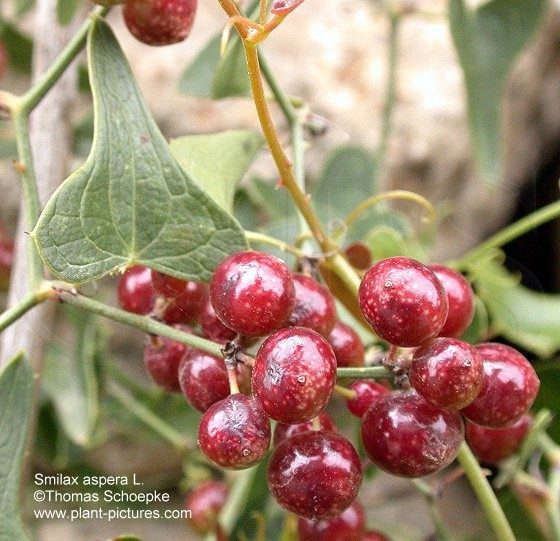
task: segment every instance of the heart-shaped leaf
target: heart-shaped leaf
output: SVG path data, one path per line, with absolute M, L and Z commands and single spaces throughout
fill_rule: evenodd
M 172 140 L 170 144 L 171 150 L 176 158 L 190 177 L 224 209 L 229 213 L 233 212 L 233 203 L 236 187 L 264 143 L 264 139 L 259 132 L 252 130 L 230 130 L 212 134 L 183 136 Z
M 25 531 L 19 510 L 20 479 L 27 438 L 32 406 L 32 386 L 33 378 L 31 368 L 27 360 L 23 355 L 19 354 L 7 364 L 0 374 L 0 403 L 2 407 L 2 414 L 0 418 L 0 539 L 24 540 L 29 538 Z
M 62 184 L 47 204 L 32 234 L 45 263 L 55 275 L 73 284 L 94 280 L 123 267 L 139 264 L 188 280 L 207 281 L 216 265 L 230 253 L 245 249 L 246 244 L 243 231 L 235 219 L 224 211 L 191 180 L 175 159 L 146 106 L 123 54 L 111 30 L 104 21 L 98 20 L 92 25 L 88 39 L 88 62 L 94 101 L 95 127 L 93 147 L 87 161 Z
M 449 17 L 453 39 L 465 77 L 468 105 L 469 123 L 474 152 L 480 171 L 489 183 L 499 183 L 502 178 L 503 157 L 501 125 L 501 104 L 506 80 L 515 59 L 537 29 L 544 13 L 549 4 L 547 0 L 491 0 L 472 12 L 466 5 L 465 0 L 449 0 Z

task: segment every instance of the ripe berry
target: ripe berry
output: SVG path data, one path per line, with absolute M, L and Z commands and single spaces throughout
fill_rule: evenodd
M 209 480 L 202 483 L 195 488 L 185 501 L 184 508 L 190 512 L 188 516 L 187 521 L 191 528 L 198 534 L 202 536 L 216 529 L 218 525 L 217 519 L 219 513 L 226 501 L 228 494 L 228 489 L 226 484 L 220 481 Z
M 394 391 L 382 397 L 371 406 L 363 416 L 361 433 L 365 451 L 370 459 L 380 468 L 392 474 L 409 478 L 425 476 L 440 470 L 451 463 L 455 457 L 463 440 L 463 423 L 460 414 L 456 411 L 440 409 L 430 404 L 413 391 Z
M 365 528 L 365 515 L 363 507 L 356 499 L 349 507 L 340 514 L 331 518 L 319 521 L 311 520 L 306 518 L 300 517 L 298 521 L 298 527 L 299 541 L 362 541 Z
M 362 541 L 390 541 L 390 539 L 386 536 L 380 532 L 374 531 L 369 531 L 364 534 Z
M 170 299 L 176 298 L 184 292 L 186 285 L 186 281 L 151 269 L 151 277 L 154 288 L 158 294 Z
M 471 449 L 481 463 L 489 465 L 496 465 L 516 452 L 530 428 L 532 423 L 532 417 L 528 414 L 524 414 L 515 424 L 502 428 L 492 428 L 482 427 L 467 420 L 465 427 L 465 438 Z
M 217 315 L 224 324 L 238 333 L 249 336 L 264 336 L 285 325 L 294 306 L 295 292 L 294 284 L 290 271 L 284 262 L 274 256 L 254 251 L 245 251 L 231 255 L 219 264 L 213 275 L 210 286 L 210 298 Z
M 344 249 L 344 254 L 351 265 L 356 269 L 364 271 L 369 269 L 372 263 L 372 254 L 367 244 L 362 241 L 358 241 L 351 244 Z
M 198 431 L 198 442 L 202 452 L 213 463 L 223 468 L 236 469 L 244 469 L 259 463 L 269 449 L 271 433 L 269 419 L 257 402 L 242 394 L 236 393 L 214 404 L 203 414 Z
M 365 353 L 363 344 L 359 336 L 354 329 L 340 321 L 336 321 L 335 325 L 326 338 L 331 345 L 336 357 L 338 367 L 356 367 L 363 366 Z
M 470 284 L 461 274 L 443 265 L 437 264 L 428 266 L 436 275 L 442 284 L 447 294 L 449 307 L 447 319 L 438 336 L 459 337 L 466 331 L 473 319 L 475 307 L 474 293 Z
M 411 384 L 422 397 L 435 406 L 459 410 L 472 402 L 481 390 L 483 381 L 483 361 L 477 350 L 469 344 L 458 339 L 445 337 L 436 339 L 420 347 L 415 350 L 409 374 Z
M 430 269 L 418 261 L 404 257 L 391 257 L 375 264 L 365 275 L 360 285 L 358 299 L 363 314 L 374 330 L 381 338 L 396 346 L 414 347 L 436 337 L 443 327 L 448 313 L 448 305 L 446 293 L 441 283 Z
M 290 325 L 310 328 L 322 335 L 326 337 L 330 332 L 335 324 L 336 318 L 336 309 L 333 297 L 328 289 L 310 277 L 302 274 L 293 273 L 293 277 L 295 289 L 295 301 L 293 310 L 289 318 Z
M 211 303 L 209 298 L 208 298 L 201 309 L 199 317 L 199 323 L 205 335 L 210 339 L 217 342 L 222 343 L 232 340 L 236 337 L 237 333 L 224 325 L 219 319 Z
M 483 366 L 484 372 L 482 389 L 473 402 L 462 410 L 463 415 L 475 423 L 486 427 L 500 428 L 513 424 L 527 412 L 535 400 L 540 384 L 537 374 L 527 359 L 520 353 L 511 347 L 496 343 L 486 343 L 475 346 L 483 360 Z
M 156 294 L 151 278 L 151 269 L 141 266 L 134 266 L 127 269 L 120 278 L 118 284 L 118 300 L 120 305 L 124 310 L 138 314 L 144 315 L 151 312 Z
M 184 343 L 178 342 L 166 337 L 152 336 L 146 345 L 144 351 L 144 363 L 147 370 L 154 381 L 160 386 L 170 392 L 181 392 L 178 376 L 178 368 L 182 358 L 188 348 Z M 192 333 L 192 329 L 184 326 L 176 326 L 177 328 L 186 332 Z
M 335 433 L 319 431 L 298 434 L 286 440 L 276 448 L 271 457 L 268 466 L 267 478 L 270 491 L 282 507 L 299 515 L 311 519 L 325 519 L 341 513 L 356 499 L 362 480 L 362 470 L 360 460 L 355 450 L 348 440 Z
M 313 425 L 313 420 L 298 424 L 291 424 L 277 423 L 273 435 L 273 446 L 276 447 L 285 440 L 297 434 L 312 431 L 314 430 Z M 325 431 L 336 432 L 336 427 L 334 421 L 330 415 L 323 411 L 318 416 L 319 420 L 320 430 Z
M 156 46 L 173 44 L 184 40 L 189 34 L 193 26 L 197 5 L 197 0 L 127 0 L 123 7 L 123 15 L 125 23 L 132 35 L 145 44 Z
M 289 327 L 280 330 L 268 337 L 258 350 L 252 376 L 252 386 L 255 397 L 269 416 L 277 421 L 288 424 L 302 423 L 313 418 L 325 408 L 333 391 L 336 379 L 336 360 L 332 349 L 326 340 L 313 330 L 301 327 Z
M 349 389 L 355 391 L 356 395 L 356 398 L 347 400 L 347 406 L 350 412 L 357 417 L 361 418 L 373 403 L 389 392 L 389 389 L 380 384 L 370 380 L 359 380 L 350 385 Z
M 175 298 L 171 299 L 165 309 L 162 319 L 168 324 L 179 323 L 183 323 L 192 324 L 199 318 L 202 308 L 208 297 L 208 292 L 206 284 L 186 280 L 183 292 Z
M 178 368 L 178 376 L 180 387 L 190 405 L 199 411 L 204 412 L 213 404 L 227 397 L 230 393 L 230 387 L 224 359 L 200 350 L 192 349 L 185 354 Z

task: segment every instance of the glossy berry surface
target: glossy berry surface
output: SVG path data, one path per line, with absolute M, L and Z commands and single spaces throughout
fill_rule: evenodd
M 220 263 L 214 272 L 210 285 L 210 298 L 216 314 L 225 325 L 238 333 L 249 336 L 261 336 L 266 335 L 285 325 L 293 309 L 295 297 L 295 287 L 290 271 L 283 261 L 273 256 L 254 251 L 246 251 L 233 254 Z
M 301 517 L 298 519 L 298 527 L 299 541 L 362 541 L 365 528 L 365 513 L 362 505 L 356 500 L 345 510 L 339 515 L 328 519 L 317 521 Z
M 192 491 L 185 501 L 184 508 L 190 511 L 190 514 L 187 518 L 187 522 L 193 530 L 200 535 L 204 535 L 216 529 L 218 523 L 217 518 L 220 511 L 224 505 L 228 495 L 228 489 L 226 483 L 219 481 L 210 480 L 201 483 Z
M 336 309 L 333 297 L 328 289 L 310 277 L 302 274 L 294 273 L 293 278 L 295 289 L 295 296 L 294 307 L 288 320 L 290 325 L 310 328 L 322 335 L 326 337 L 330 332 L 335 324 L 336 318 Z
M 344 249 L 344 254 L 351 265 L 356 269 L 364 271 L 368 269 L 372 263 L 372 254 L 367 244 L 362 241 L 358 241 L 351 244 Z
M 492 428 L 482 427 L 467 420 L 465 427 L 465 438 L 471 449 L 480 462 L 487 465 L 496 465 L 516 452 L 519 448 L 532 423 L 532 417 L 528 414 L 524 414 L 515 424 L 502 428 Z
M 482 358 L 476 349 L 471 345 L 456 338 L 449 338 L 445 337 L 436 339 L 420 347 L 415 350 L 409 374 L 410 382 L 419 394 L 429 402 L 439 407 L 459 410 L 471 403 L 481 390 L 483 382 L 483 363 Z
M 340 514 L 356 499 L 362 480 L 362 470 L 359 457 L 350 442 L 341 436 L 332 432 L 319 431 L 298 434 L 286 440 L 274 450 L 268 465 L 267 478 L 270 491 L 281 506 L 297 515 L 311 519 L 324 519 Z
M 123 7 L 123 15 L 126 26 L 134 37 L 145 44 L 156 46 L 169 45 L 183 41 L 189 34 L 193 25 L 197 7 L 197 0 L 127 0 Z
M 394 345 L 405 347 L 414 347 L 436 337 L 444 326 L 448 312 L 447 296 L 442 284 L 428 267 L 417 261 L 406 257 L 391 257 L 378 262 L 366 273 L 359 287 L 358 300 L 362 313 L 374 330 L 381 338 Z
M 336 357 L 338 367 L 356 367 L 363 366 L 365 353 L 364 346 L 357 332 L 348 325 L 340 321 L 336 321 L 335 325 L 326 338 L 331 345 Z
M 497 343 L 486 343 L 475 346 L 483 360 L 483 366 L 484 372 L 482 389 L 474 401 L 462 410 L 463 415 L 475 423 L 484 426 L 499 428 L 513 424 L 527 412 L 535 400 L 540 384 L 538 377 L 534 369 L 526 358 L 512 347 Z
M 170 299 L 161 318 L 168 324 L 179 323 L 193 324 L 199 317 L 202 309 L 208 297 L 208 293 L 207 284 L 190 281 L 186 281 L 182 293 L 175 298 Z
M 134 266 L 127 269 L 119 279 L 117 289 L 119 305 L 126 311 L 142 315 L 149 314 L 152 310 L 154 301 L 156 294 L 151 278 L 151 269 L 141 266 Z
M 364 535 L 362 539 L 362 541 L 391 541 L 388 537 L 381 533 L 376 531 L 367 531 Z
M 475 307 L 474 292 L 469 282 L 459 273 L 443 265 L 438 264 L 434 264 L 429 266 L 441 282 L 447 294 L 448 300 L 448 315 L 445 323 L 439 334 L 440 336 L 459 337 L 466 331 L 473 319 Z
M 212 462 L 218 466 L 230 469 L 242 469 L 250 467 L 260 462 L 269 449 L 271 435 L 269 419 L 256 401 L 242 394 L 236 393 L 214 404 L 203 414 L 198 431 L 198 443 L 203 454 Z
M 158 294 L 170 299 L 176 298 L 184 292 L 186 285 L 186 281 L 173 277 L 152 269 L 151 272 L 151 277 L 154 288 Z
M 356 393 L 356 398 L 347 400 L 347 406 L 350 412 L 355 416 L 361 418 L 371 405 L 389 392 L 389 389 L 382 385 L 372 380 L 358 380 L 350 385 L 349 389 Z
M 313 330 L 301 327 L 289 327 L 280 330 L 268 337 L 258 350 L 252 376 L 252 388 L 256 399 L 271 418 L 286 424 L 297 424 L 310 420 L 324 409 L 333 391 L 336 379 L 336 360 L 331 347 L 325 339 Z
M 178 376 L 180 387 L 189 404 L 200 412 L 204 412 L 213 404 L 227 397 L 230 393 L 230 387 L 224 359 L 200 350 L 192 349 L 185 354 L 178 368 Z
M 222 343 L 232 340 L 236 337 L 237 333 L 223 324 L 218 317 L 211 303 L 209 298 L 208 298 L 201 309 L 199 317 L 199 323 L 205 335 L 210 339 L 217 342 Z
M 273 446 L 276 447 L 285 440 L 297 434 L 308 432 L 313 430 L 313 420 L 312 420 L 298 424 L 291 424 L 277 423 L 273 435 Z M 334 421 L 330 415 L 324 411 L 319 414 L 319 424 L 322 431 L 336 432 L 336 427 Z
M 170 392 L 181 392 L 178 376 L 178 369 L 183 356 L 189 347 L 184 344 L 165 337 L 156 336 L 150 338 L 144 349 L 144 362 L 146 369 L 154 381 L 160 386 Z M 186 332 L 192 332 L 192 330 L 184 326 L 177 326 L 177 328 Z
M 394 475 L 412 478 L 424 476 L 438 471 L 451 463 L 455 457 L 463 440 L 463 422 L 460 414 L 455 411 L 438 408 L 430 404 L 413 391 L 393 391 L 375 402 L 367 411 L 363 417 L 361 431 L 364 448 L 369 458 L 380 468 Z

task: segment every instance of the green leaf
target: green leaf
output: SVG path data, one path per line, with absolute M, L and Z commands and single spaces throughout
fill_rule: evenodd
M 237 96 L 250 96 L 251 92 L 243 46 L 242 42 L 236 32 L 231 38 L 224 54 L 219 60 L 211 87 L 211 98 L 218 99 Z
M 56 10 L 57 8 L 57 18 L 59 23 L 64 26 L 68 25 L 72 20 L 76 14 L 81 3 L 81 0 L 58 0 Z
M 17 159 L 17 146 L 15 140 L 0 140 L 0 159 Z
M 75 343 L 73 348 L 59 347 L 55 344 L 51 344 L 47 352 L 43 374 L 43 389 L 54 405 L 58 418 L 68 437 L 79 446 L 86 447 L 91 445 L 99 413 L 98 389 L 94 364 L 98 334 L 98 328 L 95 317 L 91 315 L 72 307 L 66 306 L 65 311 L 73 326 Z
M 0 418 L 0 539 L 20 540 L 29 539 L 22 522 L 19 509 L 20 479 L 32 410 L 32 393 L 33 377 L 31 368 L 28 361 L 23 354 L 19 354 L 6 365 L 0 374 L 0 403 L 2 407 L 2 414 Z
M 189 178 L 174 158 L 146 106 L 122 52 L 111 30 L 103 20 L 97 20 L 91 27 L 88 42 L 88 59 L 94 101 L 95 127 L 93 147 L 87 161 L 62 184 L 47 204 L 32 234 L 44 262 L 55 275 L 71 283 L 88 282 L 132 264 L 140 264 L 186 280 L 208 281 L 216 265 L 230 253 L 246 249 L 244 232 L 234 218 L 226 213 Z
M 171 140 L 170 147 L 173 154 L 188 175 L 228 213 L 232 213 L 234 197 L 237 186 L 264 143 L 264 139 L 260 133 L 252 130 L 231 130 L 213 134 L 203 135 L 190 135 Z
M 24 74 L 30 74 L 31 70 L 32 42 L 29 38 L 20 32 L 15 26 L 0 19 L 0 38 L 5 44 L 7 48 L 10 68 Z
M 296 207 L 286 189 L 278 187 L 276 182 L 257 178 L 252 179 L 247 188 L 248 195 L 253 203 L 264 211 L 270 220 L 276 220 L 296 217 Z
M 531 515 L 525 511 L 524 507 L 518 501 L 511 489 L 505 488 L 498 492 L 498 500 L 508 519 L 508 521 L 514 532 L 516 541 L 544 541 L 544 538 L 533 520 Z
M 17 17 L 20 17 L 33 7 L 35 3 L 35 0 L 15 0 L 15 13 Z
M 198 97 L 210 97 L 212 89 L 212 84 L 214 77 L 220 58 L 220 51 L 221 33 L 213 36 L 203 49 L 195 58 L 182 74 L 179 80 L 178 89 L 181 93 L 191 96 Z
M 469 122 L 474 154 L 481 173 L 488 182 L 495 184 L 502 180 L 503 172 L 503 154 L 501 125 L 501 107 L 504 89 L 507 77 L 517 56 L 537 30 L 549 3 L 547 0 L 491 0 L 473 11 L 466 6 L 465 0 L 449 0 L 449 16 L 452 36 L 464 74 L 467 94 Z
M 532 409 L 537 411 L 543 408 L 549 409 L 554 412 L 560 411 L 560 394 L 558 390 L 560 387 L 560 361 L 556 360 L 551 362 L 537 364 L 535 367 L 541 383 L 538 394 Z M 560 419 L 558 415 L 555 415 L 550 426 L 547 430 L 548 434 L 558 443 L 560 440 Z
M 531 290 L 519 284 L 517 279 L 503 267 L 494 261 L 482 262 L 477 268 L 476 283 L 477 293 L 484 302 L 488 310 L 493 328 L 500 334 L 512 342 L 541 356 L 547 357 L 560 348 L 560 295 L 542 293 Z

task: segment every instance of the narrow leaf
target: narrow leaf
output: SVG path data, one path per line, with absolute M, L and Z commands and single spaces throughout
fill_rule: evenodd
M 171 154 L 169 147 L 148 111 L 124 56 L 111 30 L 103 20 L 97 20 L 91 28 L 88 41 L 88 61 L 94 101 L 94 143 L 88 160 L 62 184 L 47 204 L 32 234 L 45 263 L 55 275 L 71 283 L 90 281 L 132 264 L 140 264 L 187 280 L 208 281 L 216 265 L 230 253 L 244 249 L 246 245 L 243 231 L 234 218 L 226 213 L 190 179 Z
M 491 0 L 473 11 L 466 4 L 465 0 L 449 0 L 449 17 L 452 36 L 464 74 L 467 94 L 469 123 L 474 154 L 481 173 L 489 183 L 497 184 L 502 180 L 503 155 L 501 125 L 501 107 L 505 83 L 514 61 L 536 31 L 548 6 L 547 0 Z
M 264 142 L 262 135 L 258 132 L 251 130 L 233 130 L 207 135 L 192 135 L 182 137 L 172 140 L 170 145 L 172 153 L 189 176 L 227 212 L 232 214 L 235 190 L 250 164 L 252 163 Z
M 98 391 L 94 362 L 98 330 L 95 318 L 90 315 L 71 307 L 65 307 L 73 328 L 75 344 L 72 352 L 52 344 L 47 353 L 43 375 L 43 388 L 55 407 L 58 418 L 67 436 L 76 444 L 83 447 L 90 445 L 94 432 L 99 412 Z
M 517 283 L 516 278 L 500 265 L 494 262 L 483 263 L 477 269 L 476 284 L 477 292 L 487 307 L 494 329 L 512 342 L 541 356 L 549 356 L 560 348 L 560 295 L 548 294 L 531 290 Z
M 0 418 L 0 539 L 21 540 L 29 539 L 22 522 L 19 509 L 20 479 L 32 409 L 32 383 L 33 379 L 31 367 L 24 355 L 20 354 L 7 364 L 0 374 L 0 403 L 2 407 L 2 414 Z

